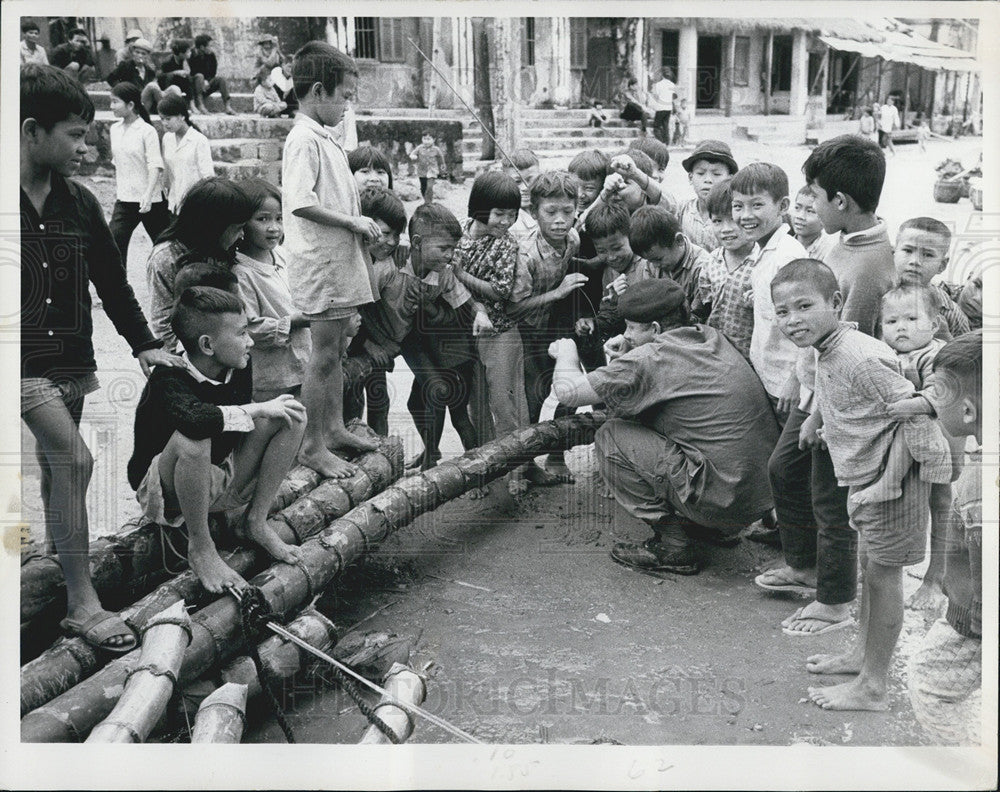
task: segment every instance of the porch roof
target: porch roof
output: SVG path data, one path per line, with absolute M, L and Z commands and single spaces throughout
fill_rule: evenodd
M 884 18 L 876 21 L 859 21 L 881 36 L 881 41 L 871 39 L 861 40 L 852 36 L 845 37 L 820 33 L 819 38 L 830 47 L 842 51 L 854 52 L 869 58 L 880 57 L 887 61 L 910 63 L 929 70 L 968 71 L 979 71 L 981 67 L 976 59 L 969 52 L 928 39 L 907 26 L 893 19 Z

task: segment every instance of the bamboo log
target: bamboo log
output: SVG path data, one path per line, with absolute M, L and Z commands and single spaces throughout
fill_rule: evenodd
M 360 471 L 350 479 L 326 480 L 270 518 L 269 523 L 283 540 L 300 543 L 323 529 L 332 518 L 345 514 L 352 506 L 381 491 L 403 473 L 403 449 L 399 438 L 381 438 L 379 450 L 365 453 L 353 461 Z M 37 709 L 97 671 L 107 658 L 81 639 L 65 637 L 60 639 L 48 650 L 21 668 L 21 715 Z M 121 612 L 122 617 L 135 628 L 141 629 L 152 615 L 181 599 L 200 605 L 209 597 L 194 574 L 188 571 L 169 581 Z M 222 554 L 228 565 L 245 577 L 260 572 L 268 562 L 264 553 L 249 547 Z
M 383 683 L 383 687 L 392 698 L 384 695 L 374 709 L 375 714 L 394 732 L 400 742 L 404 742 L 413 734 L 414 726 L 412 717 L 405 709 L 394 703 L 393 699 L 419 706 L 426 698 L 426 688 L 424 680 L 409 667 L 397 663 L 392 666 Z M 389 739 L 374 726 L 369 726 L 358 744 L 389 744 Z
M 135 528 L 123 525 L 120 534 L 92 541 L 89 551 L 91 578 L 102 601 L 126 595 L 141 596 L 171 575 L 164 567 L 160 529 L 156 524 L 147 523 Z M 47 614 L 54 615 L 65 608 L 65 583 L 61 567 L 56 556 L 39 553 L 29 558 L 21 567 L 20 582 L 20 618 L 23 629 L 34 620 Z M 321 480 L 318 473 L 299 465 L 290 471 L 283 483 L 270 510 L 271 514 L 281 510 L 319 484 Z M 167 559 L 166 563 L 182 569 L 187 565 L 180 559 Z M 168 529 L 169 533 L 181 540 L 184 529 Z M 224 515 L 212 515 L 212 519 L 225 528 Z
M 138 666 L 129 673 L 117 703 L 108 717 L 93 729 L 86 741 L 90 743 L 140 743 L 144 741 L 163 713 L 172 693 L 185 650 L 191 639 L 190 619 L 182 601 L 176 603 L 153 618 L 143 632 L 143 643 Z
M 245 724 L 246 705 L 248 691 L 246 685 L 235 683 L 226 683 L 204 699 L 198 710 L 191 738 L 191 743 L 212 743 L 235 744 L 240 742 Z
M 280 679 L 289 679 L 303 668 L 304 652 L 295 644 L 279 636 L 273 635 L 259 644 L 258 651 L 262 663 L 272 675 Z M 337 631 L 335 625 L 317 610 L 310 608 L 304 611 L 285 628 L 307 643 L 325 652 L 337 641 Z M 247 699 L 253 699 L 262 692 L 260 681 L 253 660 L 248 656 L 244 655 L 234 659 L 221 670 L 220 677 L 224 682 L 239 683 L 248 688 Z
M 436 485 L 436 468 L 399 483 L 332 522 L 321 535 L 304 542 L 301 562 L 296 565 L 276 564 L 251 580 L 260 589 L 271 612 L 288 613 L 329 585 L 348 566 L 392 532 L 446 500 Z M 467 490 L 504 475 L 530 457 L 591 442 L 595 431 L 604 422 L 604 413 L 581 413 L 529 427 L 469 452 L 451 462 L 465 477 Z M 21 720 L 21 740 L 25 742 L 71 741 L 86 733 L 114 704 L 130 665 L 135 665 L 136 651 L 110 662 L 103 669 L 40 708 L 29 713 Z M 234 599 L 220 598 L 197 613 L 192 620 L 193 637 L 181 669 L 181 680 L 194 680 L 234 655 L 239 641 L 239 609 Z M 419 507 L 401 508 L 398 503 L 409 500 L 409 493 L 430 492 Z

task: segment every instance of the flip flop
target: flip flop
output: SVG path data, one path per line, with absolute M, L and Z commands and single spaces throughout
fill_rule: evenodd
M 96 612 L 83 622 L 67 618 L 63 619 L 60 623 L 60 627 L 68 633 L 81 638 L 95 648 L 117 654 L 125 654 L 135 649 L 138 644 L 138 640 L 133 629 L 126 624 L 118 614 L 104 610 Z M 126 635 L 131 638 L 131 642 L 121 645 L 108 644 L 110 638 Z
M 798 615 L 797 618 L 793 617 L 792 622 L 799 620 L 810 620 L 824 622 L 826 626 L 816 631 L 808 631 L 795 630 L 790 627 L 782 627 L 782 632 L 787 635 L 799 637 L 809 637 L 835 631 L 846 628 L 854 624 L 854 619 L 849 616 L 840 621 L 834 621 L 814 616 L 804 616 Z
M 763 580 L 765 577 L 770 575 L 770 571 L 759 574 L 754 580 L 755 584 L 762 589 L 773 592 L 789 592 L 805 596 L 815 596 L 816 592 L 816 588 L 802 583 L 797 583 L 790 581 L 778 584 L 768 583 Z

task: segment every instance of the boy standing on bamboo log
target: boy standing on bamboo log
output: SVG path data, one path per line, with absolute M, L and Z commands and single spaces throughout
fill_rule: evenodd
M 94 462 L 79 430 L 85 397 L 99 388 L 92 339 L 93 330 L 89 285 L 92 281 L 116 329 L 127 341 L 145 374 L 152 365 L 181 366 L 180 359 L 163 351 L 161 341 L 153 337 L 126 277 L 125 269 L 96 197 L 69 177 L 76 173 L 88 148 L 84 140 L 94 115 L 93 103 L 77 81 L 63 71 L 48 65 L 28 64 L 22 67 L 20 86 L 21 401 L 21 416 L 34 436 L 41 474 L 47 541 L 55 546 L 66 584 L 67 614 L 61 627 L 103 650 L 126 653 L 136 645 L 135 634 L 118 616 L 103 609 L 90 576 L 86 495 Z
M 170 525 L 186 524 L 188 535 L 188 562 L 206 590 L 214 593 L 247 587 L 244 579 L 221 559 L 209 531 L 208 514 L 247 506 L 238 531 L 281 562 L 295 563 L 302 553 L 297 546 L 286 544 L 267 523 L 268 509 L 295 460 L 305 428 L 305 407 L 287 393 L 268 401 L 252 402 L 252 380 L 249 351 L 253 344 L 248 331 L 248 320 L 240 298 L 224 290 L 198 285 L 181 292 L 171 318 L 171 327 L 184 348 L 183 368 L 155 368 L 141 396 L 136 414 L 134 452 L 128 464 L 128 477 L 148 521 Z

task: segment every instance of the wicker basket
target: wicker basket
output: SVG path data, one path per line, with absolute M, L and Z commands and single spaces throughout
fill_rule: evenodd
M 935 183 L 933 190 L 933 196 L 935 201 L 943 203 L 957 203 L 962 196 L 962 186 L 963 182 L 960 180 L 940 180 Z

